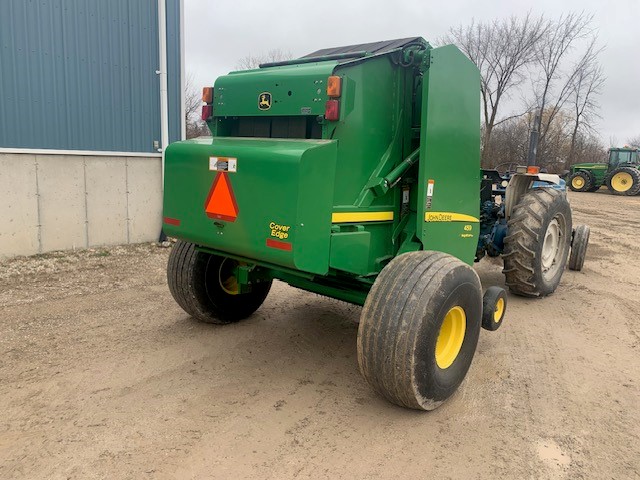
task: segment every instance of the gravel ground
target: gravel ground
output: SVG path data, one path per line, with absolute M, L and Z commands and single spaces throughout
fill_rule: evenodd
M 355 356 L 359 308 L 276 283 L 262 308 L 245 322 L 221 327 L 196 323 L 180 310 L 168 292 L 164 273 L 169 249 L 150 245 L 115 247 L 13 259 L 0 265 L 0 478 L 54 479 L 281 478 L 533 478 L 640 478 L 640 298 L 640 197 L 628 198 L 599 193 L 570 194 L 575 222 L 591 225 L 592 238 L 583 272 L 566 271 L 557 293 L 540 301 L 511 296 L 504 327 L 494 333 L 483 332 L 469 375 L 457 393 L 439 409 L 425 414 L 392 406 L 373 393 L 359 375 Z M 476 268 L 485 286 L 504 283 L 498 261 L 483 260 Z

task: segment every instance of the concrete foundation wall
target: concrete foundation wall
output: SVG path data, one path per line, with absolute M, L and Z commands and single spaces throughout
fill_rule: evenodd
M 12 154 L 0 153 L 0 192 L 4 193 L 0 206 L 0 258 L 103 245 L 133 243 L 157 240 L 161 229 L 162 201 L 162 166 L 160 157 L 121 157 L 24 154 Z

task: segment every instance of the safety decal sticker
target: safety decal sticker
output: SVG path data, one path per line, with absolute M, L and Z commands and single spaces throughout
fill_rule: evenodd
M 427 210 L 431 209 L 432 205 L 432 199 L 434 191 L 434 186 L 435 182 L 433 179 L 429 179 L 427 185 L 426 202 L 425 209 Z
M 425 212 L 425 222 L 469 222 L 478 223 L 479 219 L 470 215 L 457 213 L 453 212 Z
M 215 178 L 204 205 L 206 215 L 211 218 L 232 222 L 236 220 L 239 211 L 228 173 L 225 171 L 218 171 Z
M 290 231 L 291 227 L 288 225 L 282 225 L 275 222 L 270 222 L 269 224 L 270 236 L 278 238 L 282 240 L 288 238 Z
M 332 223 L 355 223 L 368 222 L 391 221 L 394 219 L 394 211 L 382 211 L 380 212 L 334 212 L 332 215 Z
M 219 157 L 213 156 L 209 158 L 209 171 L 221 171 L 230 172 L 234 173 L 237 172 L 237 158 L 233 157 Z

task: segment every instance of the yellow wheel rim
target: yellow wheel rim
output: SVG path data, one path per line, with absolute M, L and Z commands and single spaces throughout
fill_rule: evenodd
M 441 326 L 436 343 L 435 353 L 436 363 L 440 369 L 445 369 L 452 365 L 460 352 L 464 339 L 466 328 L 466 314 L 463 308 L 459 306 L 455 306 L 448 311 Z
M 611 181 L 611 185 L 614 190 L 620 192 L 624 192 L 628 190 L 632 187 L 633 183 L 633 178 L 629 173 L 625 172 L 620 172 L 612 177 Z
M 504 313 L 505 305 L 504 299 L 500 297 L 496 303 L 493 318 L 494 322 L 497 323 L 500 321 Z
M 572 186 L 577 189 L 579 189 L 583 187 L 585 183 L 584 179 L 581 177 L 574 177 L 572 181 Z
M 219 268 L 218 277 L 219 283 L 221 287 L 224 292 L 231 295 L 235 295 L 239 294 L 239 285 L 236 277 L 234 273 L 235 269 L 238 264 L 234 261 L 227 258 L 228 259 L 224 259 Z

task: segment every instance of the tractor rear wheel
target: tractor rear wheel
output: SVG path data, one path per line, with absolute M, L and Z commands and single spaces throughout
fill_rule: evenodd
M 463 380 L 469 368 L 475 352 L 480 331 L 482 311 L 482 290 L 478 276 L 472 268 L 456 258 L 440 252 L 420 251 L 403 254 L 393 259 L 378 276 L 363 306 L 358 333 L 358 360 L 361 372 L 373 389 L 393 403 L 405 407 L 421 410 L 433 410 L 453 394 Z
M 174 299 L 184 311 L 199 321 L 216 324 L 226 324 L 236 322 L 250 316 L 262 305 L 271 287 L 271 280 L 254 284 L 251 291 L 247 293 L 239 293 L 239 287 L 234 272 L 237 262 L 228 258 L 210 254 L 197 250 L 194 244 L 178 240 L 170 254 L 167 269 L 167 277 L 169 289 Z
M 525 194 L 514 208 L 511 217 L 508 221 L 508 233 L 504 240 L 504 272 L 506 279 L 506 283 L 512 293 L 524 296 L 540 297 L 553 293 L 559 284 L 566 264 L 571 242 L 572 222 L 571 209 L 567 200 L 565 193 L 551 188 L 535 188 Z
M 574 228 L 571 245 L 571 251 L 568 263 L 569 269 L 576 271 L 581 271 L 584 264 L 590 233 L 590 228 L 585 225 L 580 225 Z
M 633 196 L 640 193 L 640 170 L 632 167 L 620 167 L 615 169 L 607 176 L 606 183 L 611 193 L 616 195 Z
M 569 188 L 573 191 L 580 192 L 584 192 L 589 191 L 592 186 L 594 182 L 593 175 L 589 172 L 580 170 L 570 176 L 568 182 Z

